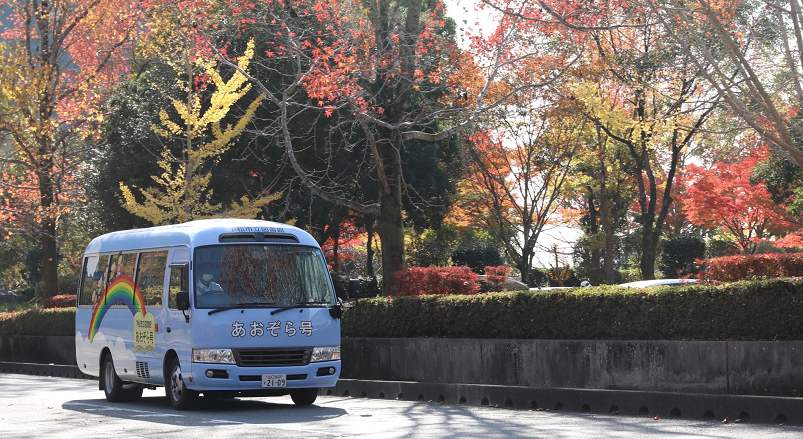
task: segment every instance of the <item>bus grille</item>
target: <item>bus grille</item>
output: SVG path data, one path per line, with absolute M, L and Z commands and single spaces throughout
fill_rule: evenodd
M 144 362 L 141 362 L 137 361 L 136 363 L 135 361 L 136 371 L 137 377 L 140 378 L 150 379 L 150 375 L 149 370 L 148 363 Z
M 237 349 L 233 351 L 237 365 L 241 367 L 269 367 L 296 366 L 305 365 L 309 363 L 312 348 L 308 347 L 304 348 L 267 348 L 245 349 Z

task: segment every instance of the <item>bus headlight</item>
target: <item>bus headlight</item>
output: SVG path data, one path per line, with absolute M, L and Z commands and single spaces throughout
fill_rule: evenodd
M 340 346 L 327 346 L 325 347 L 314 347 L 312 351 L 311 358 L 310 362 L 316 362 L 336 360 L 340 360 Z
M 207 363 L 230 364 L 237 364 L 233 356 L 231 349 L 192 349 L 192 361 L 196 363 Z

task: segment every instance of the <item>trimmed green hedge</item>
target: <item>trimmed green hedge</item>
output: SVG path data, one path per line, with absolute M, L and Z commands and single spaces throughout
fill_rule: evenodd
M 636 290 L 617 286 L 584 288 L 562 291 L 496 293 L 468 296 L 422 296 L 362 299 L 344 313 L 342 331 L 343 336 L 368 337 L 440 337 L 463 338 L 561 339 L 704 340 L 803 340 L 803 282 L 799 280 L 763 280 L 720 285 L 699 285 L 684 287 L 662 287 Z
M 53 309 L 33 309 L 20 312 L 0 314 L 0 335 L 27 335 L 50 336 L 75 335 L 75 308 L 55 308 Z
M 762 280 L 729 284 L 637 289 L 618 287 L 594 287 L 560 291 L 497 293 L 463 296 L 408 296 L 357 300 L 354 307 L 345 311 L 342 322 L 342 335 L 359 337 L 416 337 L 558 339 L 621 339 L 644 340 L 665 339 L 688 340 L 803 340 L 803 280 Z M 73 335 L 75 315 L 73 307 L 0 314 L 0 335 Z

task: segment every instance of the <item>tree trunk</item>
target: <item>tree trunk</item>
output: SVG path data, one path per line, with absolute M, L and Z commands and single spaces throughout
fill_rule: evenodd
M 40 240 L 42 247 L 42 277 L 44 284 L 44 290 L 43 295 L 45 299 L 59 294 L 58 279 L 58 250 L 55 235 L 56 231 L 55 222 L 51 220 L 45 220 L 41 228 L 41 235 Z
M 340 272 L 341 270 L 339 256 L 339 232 L 333 235 L 333 247 L 332 251 L 333 255 L 333 260 L 332 264 L 334 272 Z
M 605 283 L 611 285 L 615 283 L 614 262 L 614 233 L 611 215 L 612 206 L 608 196 L 607 186 L 606 182 L 608 177 L 605 167 L 603 165 L 602 174 L 602 178 L 600 188 L 600 199 L 601 221 L 605 240 L 604 249 L 604 263 Z
M 643 230 L 642 245 L 642 257 L 640 263 L 640 267 L 642 274 L 642 280 L 651 280 L 655 279 L 655 267 L 657 244 L 657 240 L 651 231 Z
M 399 152 L 401 145 L 400 137 L 393 138 L 392 134 L 385 132 L 387 136 L 378 143 L 379 153 L 383 160 L 382 164 L 387 182 L 387 191 L 380 182 L 379 195 L 379 213 L 377 219 L 377 232 L 379 236 L 382 248 L 382 268 L 383 272 L 382 295 L 388 295 L 395 282 L 395 273 L 405 267 L 404 252 L 404 234 L 401 177 L 402 167 Z
M 365 275 L 369 277 L 374 277 L 374 271 L 372 262 L 374 257 L 373 242 L 373 232 L 374 220 L 369 216 L 366 220 L 367 244 L 366 258 Z
M 53 211 L 55 200 L 55 193 L 50 173 L 53 168 L 52 158 L 44 152 L 38 177 L 40 196 L 40 204 L 43 210 L 43 217 L 39 219 L 39 231 L 42 250 L 42 277 L 44 285 L 44 298 L 52 297 L 59 294 L 58 285 L 58 249 L 56 241 L 56 220 Z M 46 151 L 50 150 L 47 140 L 40 140 L 40 151 Z
M 518 267 L 521 274 L 521 281 L 531 287 L 533 287 L 532 282 L 530 269 L 529 264 L 523 263 L 525 257 L 523 257 L 521 262 Z

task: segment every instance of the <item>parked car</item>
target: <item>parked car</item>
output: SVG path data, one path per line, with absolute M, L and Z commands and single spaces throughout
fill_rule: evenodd
M 516 278 L 507 277 L 504 284 L 503 291 L 525 291 L 529 289 L 527 285 L 519 280 L 515 279 Z M 487 280 L 488 275 L 479 275 L 477 280 L 481 285 L 481 292 L 487 292 L 492 290 Z
M 546 291 L 555 290 L 572 289 L 576 287 L 559 287 L 555 286 L 557 287 L 537 287 L 529 288 L 530 291 Z
M 621 286 L 633 288 L 640 288 L 658 286 L 678 286 L 695 284 L 698 281 L 695 279 L 658 279 L 654 280 L 646 280 L 624 283 L 618 285 Z

